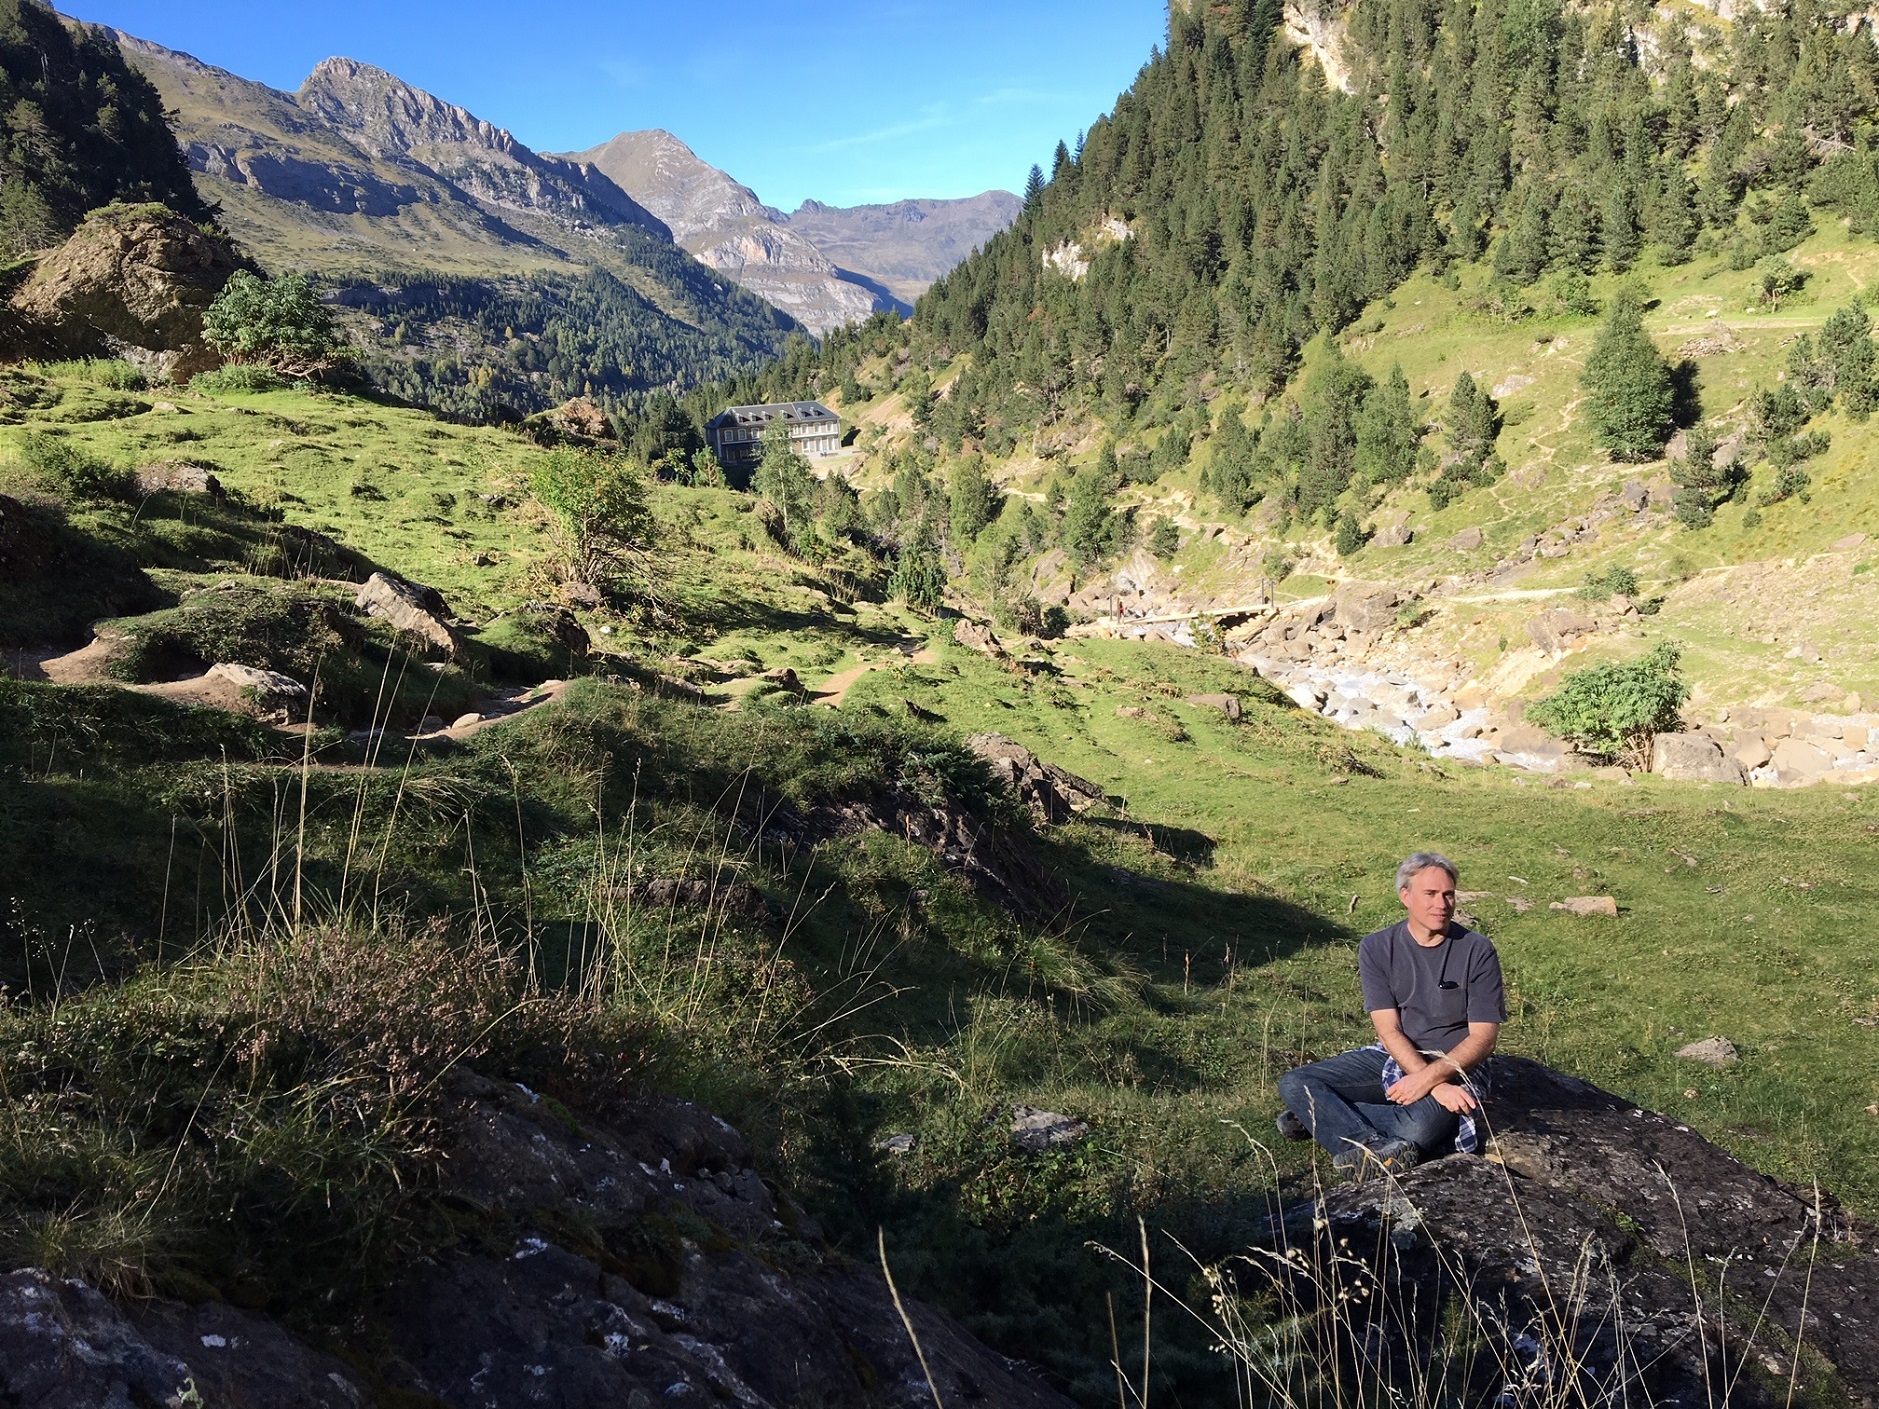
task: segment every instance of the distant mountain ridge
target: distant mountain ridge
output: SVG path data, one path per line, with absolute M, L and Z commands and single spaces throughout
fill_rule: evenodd
M 670 132 L 654 129 L 622 133 L 608 142 L 564 159 L 593 166 L 670 226 L 676 239 L 698 258 L 760 294 L 819 333 L 882 308 L 908 310 L 928 286 L 1013 222 L 1023 203 L 1003 190 L 957 200 L 913 200 L 844 209 L 808 200 L 791 216 L 763 203 L 753 190 L 704 161 Z
M 914 199 L 844 208 L 807 200 L 789 218 L 790 227 L 805 236 L 839 268 L 859 274 L 891 290 L 895 297 L 911 305 L 930 286 L 1015 221 L 1024 204 L 1018 196 L 1001 189 L 961 199 Z

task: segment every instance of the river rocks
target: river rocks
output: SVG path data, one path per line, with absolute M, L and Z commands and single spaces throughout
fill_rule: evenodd
M 1555 654 L 1563 652 L 1574 638 L 1588 634 L 1595 629 L 1595 624 L 1591 619 L 1566 609 L 1556 608 L 1542 613 L 1527 625 L 1529 636 L 1540 649 Z
M 954 642 L 992 658 L 998 658 L 1006 655 L 1003 647 L 990 627 L 963 617 L 956 623 L 953 634 Z
M 1781 741 L 1772 751 L 1772 764 L 1782 782 L 1804 781 L 1813 779 L 1831 767 L 1832 761 L 1826 751 L 1815 743 L 1789 738 Z
M 1197 706 L 1216 710 L 1225 715 L 1229 720 L 1238 721 L 1242 714 L 1242 706 L 1239 696 L 1230 694 L 1199 694 L 1186 697 L 1186 703 Z
M 450 611 L 443 597 L 433 588 L 375 571 L 359 590 L 354 603 L 370 615 L 384 620 L 402 635 L 416 639 L 436 648 L 452 659 L 461 659 L 464 654 L 462 640 L 450 622 Z
M 1335 597 L 1335 617 L 1338 623 L 1350 629 L 1372 633 L 1380 633 L 1392 624 L 1401 596 L 1393 587 L 1378 585 L 1350 584 L 1340 590 Z
M 1651 772 L 1670 780 L 1714 782 L 1741 785 L 1746 782 L 1744 766 L 1736 759 L 1725 755 L 1720 744 L 1708 735 L 1701 733 L 1662 733 L 1655 736 L 1652 747 Z
M 1837 1379 L 1837 1392 L 1856 1405 L 1879 1399 L 1879 1263 L 1866 1232 L 1832 1200 L 1752 1170 L 1670 1116 L 1642 1109 L 1591 1084 L 1522 1058 L 1492 1060 L 1488 1158 L 1450 1155 L 1388 1180 L 1337 1187 L 1274 1221 L 1264 1241 L 1276 1251 L 1265 1276 L 1236 1272 L 1242 1296 L 1266 1291 L 1290 1247 L 1300 1268 L 1329 1268 L 1335 1258 L 1365 1258 L 1375 1291 L 1361 1318 L 1366 1352 L 1386 1359 L 1384 1375 L 1425 1364 L 1432 1306 L 1481 1330 L 1510 1382 L 1569 1364 L 1574 1402 L 1705 1406 L 1719 1377 L 1732 1386 L 1730 1402 L 1746 1409 L 1789 1403 L 1792 1373 L 1803 1397 Z M 1286 1286 L 1310 1308 L 1348 1287 L 1310 1284 L 1304 1275 Z M 1798 1337 L 1811 1352 L 1797 1369 L 1788 1358 Z M 1735 1299 L 1713 1294 L 1724 1267 Z M 1527 1402 L 1510 1384 L 1507 1403 Z M 1689 1267 L 1705 1269 L 1693 1288 Z
M 1014 1109 L 1010 1129 L 1013 1142 L 1027 1152 L 1038 1153 L 1078 1142 L 1089 1134 L 1090 1128 L 1085 1122 L 1065 1115 L 1018 1104 Z
M 1058 766 L 1042 760 L 1024 746 L 1000 734 L 987 732 L 970 735 L 963 744 L 983 761 L 994 778 L 1027 805 L 1036 819 L 1042 822 L 1059 822 L 1106 799 L 1100 787 Z
M 1678 1058 L 1695 1061 L 1713 1067 L 1722 1068 L 1735 1064 L 1739 1059 L 1739 1053 L 1734 1043 L 1725 1037 L 1712 1037 L 1687 1044 L 1675 1053 Z
M 1608 896 L 1584 896 L 1567 898 L 1550 904 L 1549 910 L 1580 916 L 1603 916 L 1617 918 L 1619 911 L 1615 898 Z

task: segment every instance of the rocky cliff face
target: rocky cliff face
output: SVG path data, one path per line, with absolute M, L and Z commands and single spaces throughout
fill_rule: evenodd
M 818 334 L 867 316 L 891 302 L 846 277 L 779 212 L 763 204 L 753 191 L 706 163 L 670 133 L 654 130 L 623 133 L 605 144 L 568 158 L 605 174 L 666 223 L 677 240 L 697 258 L 788 313 Z

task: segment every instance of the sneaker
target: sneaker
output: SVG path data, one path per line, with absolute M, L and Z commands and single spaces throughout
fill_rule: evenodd
M 1334 1167 L 1355 1182 L 1405 1173 L 1420 1163 L 1420 1149 L 1412 1142 L 1399 1139 L 1381 1141 L 1376 1146 L 1358 1146 L 1334 1155 L 1332 1162 Z
M 1276 1124 L 1278 1134 L 1284 1139 L 1292 1141 L 1310 1141 L 1313 1137 L 1310 1128 L 1290 1108 L 1283 1108 L 1277 1117 Z

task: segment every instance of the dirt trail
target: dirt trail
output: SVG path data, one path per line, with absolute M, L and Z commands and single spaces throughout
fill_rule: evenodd
M 878 670 L 895 668 L 909 664 L 936 664 L 939 660 L 938 654 L 928 647 L 923 647 L 911 653 L 896 652 L 897 659 L 864 662 L 830 677 L 811 692 L 811 703 L 840 708 L 854 685 L 866 675 Z

